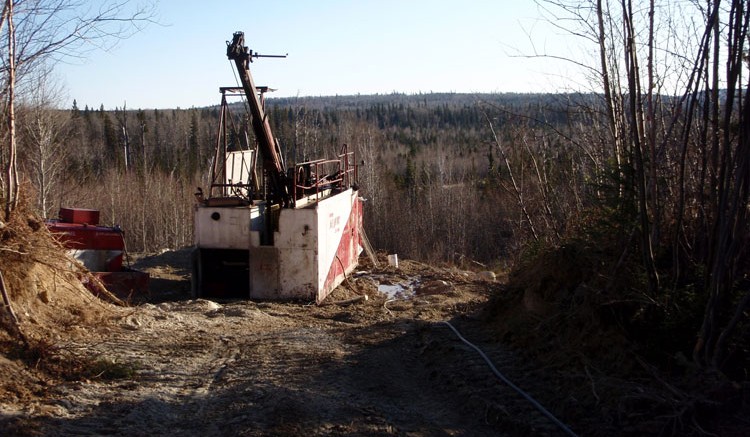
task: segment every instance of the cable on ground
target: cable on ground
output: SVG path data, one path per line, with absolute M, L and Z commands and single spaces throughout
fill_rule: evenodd
M 533 405 L 533 406 L 554 423 L 563 431 L 568 435 L 574 437 L 578 437 L 571 429 L 558 419 L 538 402 L 508 379 L 501 373 L 497 369 L 492 362 L 481 349 L 464 338 L 458 330 L 453 325 L 446 321 L 441 322 L 448 326 L 462 342 L 474 349 L 484 360 L 488 365 L 494 374 L 502 381 L 513 389 Z

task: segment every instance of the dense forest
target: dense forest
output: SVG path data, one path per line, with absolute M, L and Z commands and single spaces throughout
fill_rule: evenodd
M 348 96 L 268 100 L 269 119 L 289 163 L 335 155 L 344 143 L 356 150 L 360 183 L 366 202 L 366 229 L 375 247 L 419 259 L 454 262 L 460 259 L 493 262 L 515 252 L 508 245 L 519 244 L 514 234 L 525 230 L 512 206 L 514 201 L 501 177 L 522 150 L 508 149 L 507 163 L 497 149 L 491 123 L 508 138 L 535 130 L 566 129 L 571 106 L 597 99 L 593 96 L 531 95 L 394 94 L 383 96 Z M 52 218 L 60 206 L 75 206 L 101 209 L 106 222 L 124 227 L 131 251 L 151 251 L 191 244 L 193 194 L 197 187 L 207 185 L 218 133 L 219 107 L 166 110 L 80 109 L 74 101 L 71 109 L 54 113 L 56 138 L 46 144 L 29 144 L 24 162 L 28 174 L 35 175 L 39 210 Z M 232 105 L 239 124 L 248 122 L 241 101 Z M 561 216 L 545 218 L 554 221 L 558 234 L 565 225 Z M 31 109 L 22 117 L 42 117 Z M 545 172 L 556 171 L 550 161 Z M 521 179 L 540 176 L 522 173 Z M 556 159 L 565 159 L 561 149 Z

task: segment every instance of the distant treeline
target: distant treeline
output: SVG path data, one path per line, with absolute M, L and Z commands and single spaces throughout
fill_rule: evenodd
M 612 148 L 600 135 L 603 96 L 595 94 L 436 94 L 401 94 L 267 99 L 267 114 L 288 163 L 336 156 L 344 142 L 356 151 L 363 196 L 367 197 L 365 226 L 375 247 L 416 258 L 453 262 L 462 258 L 489 262 L 514 254 L 529 241 L 555 241 L 565 234 L 571 221 L 618 182 L 606 175 L 614 157 Z M 61 160 L 60 171 L 39 170 L 31 174 L 49 173 L 45 179 L 44 200 L 40 205 L 47 215 L 55 215 L 60 204 L 102 209 L 106 220 L 127 230 L 131 250 L 144 251 L 192 244 L 192 196 L 198 186 L 206 187 L 215 150 L 220 114 L 219 106 L 183 109 L 153 110 L 79 108 L 75 102 L 70 110 L 57 112 L 60 135 L 54 156 Z M 230 102 L 230 123 L 236 130 L 250 124 L 243 102 Z M 129 185 L 127 203 L 116 197 L 121 185 Z M 27 167 L 41 159 L 27 152 Z M 660 97 L 661 106 L 669 108 L 672 98 Z M 159 223 L 170 223 L 169 229 L 161 229 Z
M 504 179 L 516 165 L 524 166 L 524 149 L 511 145 L 504 159 L 495 140 L 512 140 L 520 131 L 531 135 L 536 130 L 564 129 L 572 118 L 582 120 L 576 109 L 597 103 L 598 95 L 496 94 L 392 94 L 388 95 L 289 98 L 267 99 L 267 114 L 288 163 L 335 156 L 345 142 L 356 151 L 361 185 L 366 202 L 366 229 L 376 247 L 416 258 L 446 261 L 471 258 L 485 262 L 503 257 L 522 240 L 510 238 L 525 227 L 516 215 L 517 198 Z M 105 109 L 79 108 L 75 102 L 70 110 L 56 114 L 60 132 L 59 147 L 53 145 L 56 158 L 64 161 L 59 171 L 47 175 L 42 210 L 52 216 L 60 205 L 102 208 L 104 219 L 127 230 L 130 250 L 143 251 L 192 244 L 192 195 L 197 186 L 206 186 L 214 154 L 220 114 L 219 107 L 160 110 Z M 237 129 L 250 123 L 242 101 L 231 103 L 231 125 Z M 551 222 L 562 223 L 566 206 L 547 206 Z M 27 154 L 27 166 L 31 171 L 39 158 Z M 525 188 L 538 184 L 526 176 Z M 561 149 L 555 152 L 558 160 L 566 153 Z M 159 228 L 169 222 L 168 230 Z M 529 200 L 539 196 L 530 193 Z

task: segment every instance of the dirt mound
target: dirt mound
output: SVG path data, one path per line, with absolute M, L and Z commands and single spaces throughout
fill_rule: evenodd
M 22 333 L 29 339 L 45 339 L 52 340 L 61 335 L 69 336 L 86 327 L 100 322 L 115 312 L 115 307 L 94 296 L 82 283 L 88 280 L 93 281 L 92 277 L 67 255 L 64 250 L 37 217 L 16 212 L 12 219 L 0 233 L 0 250 L 4 254 L 0 259 L 0 266 L 11 307 L 16 316 Z
M 617 293 L 619 289 L 607 292 L 608 283 L 601 271 L 604 262 L 599 255 L 576 243 L 545 251 L 518 267 L 509 278 L 507 291 L 496 297 L 487 310 L 487 320 L 500 339 L 526 350 L 536 358 L 557 365 L 565 364 L 560 360 L 571 360 L 578 363 L 582 357 L 594 359 L 599 366 L 616 365 L 618 373 L 627 373 L 635 364 L 632 358 L 633 346 L 627 339 L 621 324 L 621 317 L 615 313 L 620 310 L 613 302 L 610 293 Z
M 738 386 L 700 374 L 697 368 L 681 353 L 659 345 L 655 338 L 666 337 L 664 324 L 644 291 L 646 287 L 638 283 L 638 265 L 622 265 L 613 278 L 616 257 L 578 242 L 547 250 L 521 264 L 510 276 L 507 290 L 497 295 L 487 306 L 484 322 L 492 336 L 525 356 L 538 376 L 551 389 L 540 397 L 543 403 L 559 411 L 566 411 L 570 406 L 560 402 L 559 393 L 567 393 L 575 405 L 565 416 L 571 421 L 593 429 L 608 430 L 596 423 L 604 424 L 624 435 L 638 435 L 659 433 L 687 435 L 738 423 L 732 418 L 741 405 L 742 389 Z
M 75 262 L 48 231 L 42 220 L 24 212 L 23 207 L 18 209 L 0 231 L 0 269 L 7 298 L 0 310 L 0 371 L 4 376 L 0 384 L 0 397 L 7 399 L 23 399 L 30 395 L 45 390 L 47 379 L 71 376 L 70 371 L 81 372 L 85 363 L 76 358 L 76 354 L 65 350 L 64 344 L 79 338 L 91 336 L 95 329 L 105 325 L 106 321 L 121 313 L 121 309 L 96 297 L 84 286 L 82 281 L 96 281 L 93 277 Z

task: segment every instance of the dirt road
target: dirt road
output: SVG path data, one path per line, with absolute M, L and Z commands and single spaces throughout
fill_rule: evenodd
M 114 368 L 133 370 L 127 378 L 63 382 L 50 387 L 44 397 L 12 414 L 5 412 L 6 424 L 15 432 L 31 435 L 359 435 L 456 436 L 558 434 L 554 426 L 508 388 L 497 381 L 481 358 L 458 339 L 441 321 L 450 321 L 468 337 L 482 341 L 476 312 L 499 285 L 457 270 L 443 270 L 405 261 L 398 269 L 389 267 L 358 272 L 320 306 L 303 303 L 259 303 L 248 301 L 217 302 L 187 298 L 188 278 L 184 253 L 177 252 L 141 259 L 135 266 L 152 272 L 154 292 L 107 326 L 102 326 L 85 341 L 65 346 L 86 349 Z M 488 346 L 487 353 L 501 370 L 523 379 L 521 365 L 508 351 Z M 367 299 L 344 305 L 335 303 L 367 295 Z

